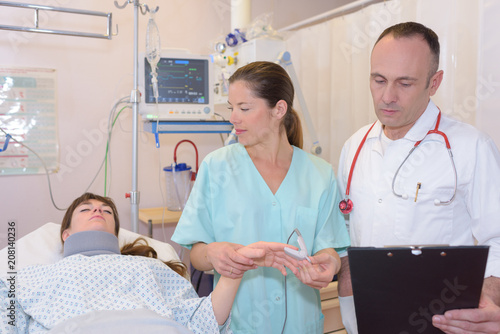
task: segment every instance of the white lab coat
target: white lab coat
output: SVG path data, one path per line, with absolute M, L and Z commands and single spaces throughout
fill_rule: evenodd
M 391 142 L 384 148 L 381 142 L 382 126 L 378 120 L 368 135 L 356 163 L 351 182 L 350 197 L 353 203 L 353 210 L 346 218 L 352 246 L 422 245 L 427 244 L 472 245 L 476 242 L 483 245 L 491 245 L 485 277 L 493 276 L 500 277 L 500 153 L 491 139 L 468 124 L 462 123 L 442 115 L 439 129 L 448 136 L 458 176 L 456 196 L 452 203 L 445 205 L 436 205 L 435 200 L 447 201 L 453 196 L 455 183 L 452 164 L 442 136 L 436 134 L 426 135 L 429 130 L 434 129 L 439 110 L 431 100 L 426 110 L 404 138 Z M 341 154 L 338 175 L 341 196 L 345 196 L 349 172 L 356 150 L 371 124 L 357 131 L 345 144 Z M 392 188 L 393 176 L 415 143 L 425 138 L 398 173 L 395 184 L 395 192 L 401 195 L 407 194 L 406 199 L 394 195 Z M 417 193 L 418 182 L 421 187 Z

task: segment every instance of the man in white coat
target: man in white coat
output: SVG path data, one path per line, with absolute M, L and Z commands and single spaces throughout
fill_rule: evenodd
M 447 311 L 444 315 L 433 315 L 432 324 L 446 333 L 500 333 L 500 153 L 491 139 L 471 126 L 444 116 L 431 99 L 439 87 L 443 77 L 443 71 L 439 69 L 439 43 L 437 35 L 433 31 L 418 23 L 406 22 L 387 28 L 378 39 L 372 51 L 371 60 L 370 87 L 378 120 L 355 133 L 344 145 L 340 159 L 338 175 L 341 193 L 349 195 L 348 200 L 340 205 L 345 212 L 352 210 L 345 215 L 350 234 L 352 246 L 422 245 L 427 244 L 471 245 L 476 243 L 490 246 L 488 260 L 479 309 Z M 348 258 L 344 256 L 339 277 L 339 292 L 343 319 L 349 334 L 357 333 L 349 271 Z M 409 153 L 417 143 L 417 149 Z M 353 162 L 356 168 L 350 172 Z

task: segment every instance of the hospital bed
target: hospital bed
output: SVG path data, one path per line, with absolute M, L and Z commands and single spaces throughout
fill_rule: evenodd
M 85 332 L 91 332 L 97 334 L 106 334 L 118 331 L 125 334 L 141 332 L 154 333 L 165 333 L 165 327 L 170 334 L 184 334 L 192 332 L 172 319 L 164 318 L 151 310 L 143 309 L 133 309 L 131 310 L 108 310 L 92 311 L 65 321 L 55 326 L 49 333 L 66 332 L 67 327 L 78 328 L 83 328 Z M 16 241 L 15 246 L 15 268 L 8 267 L 13 263 L 8 261 L 9 257 L 9 249 L 12 256 L 12 248 L 4 248 L 0 250 L 0 278 L 7 278 L 27 266 L 38 264 L 51 264 L 63 259 L 63 249 L 60 237 L 60 225 L 53 223 L 46 224 Z M 120 228 L 119 235 L 119 243 L 120 247 L 127 243 L 131 242 L 139 237 L 143 237 L 156 251 L 159 259 L 164 261 L 179 260 L 178 255 L 170 244 L 139 235 L 139 234 Z M 0 333 L 5 330 L 0 322 Z
M 60 225 L 53 223 L 47 223 L 16 241 L 15 264 L 15 271 L 18 271 L 24 267 L 36 264 L 48 264 L 57 262 L 63 258 L 63 249 L 60 237 Z M 336 289 L 336 282 L 332 282 L 330 286 L 321 290 L 322 308 L 325 318 L 325 333 L 346 334 L 341 321 Z M 164 261 L 179 260 L 178 254 L 170 244 L 137 234 L 120 227 L 119 238 L 120 247 L 124 244 L 133 241 L 140 236 L 147 240 L 148 244 L 156 250 L 159 258 Z M 0 250 L 0 277 L 4 277 L 13 270 L 8 268 L 8 250 L 7 247 Z M 99 323 L 99 326 L 103 327 L 105 324 Z M 113 318 L 113 313 L 108 316 Z M 119 319 L 123 319 L 122 314 Z
M 7 247 L 0 250 L 0 277 L 4 277 L 7 272 L 18 271 L 24 267 L 36 264 L 47 264 L 54 263 L 63 258 L 63 250 L 62 243 L 60 239 L 60 224 L 57 224 L 49 222 L 32 232 L 20 238 L 16 241 L 15 260 L 15 266 L 14 270 L 8 267 L 8 251 Z M 119 237 L 119 241 L 120 247 L 125 244 L 133 241 L 140 236 L 147 240 L 148 244 L 156 250 L 159 258 L 164 261 L 179 260 L 178 256 L 174 249 L 170 244 L 140 235 L 122 228 L 120 228 Z

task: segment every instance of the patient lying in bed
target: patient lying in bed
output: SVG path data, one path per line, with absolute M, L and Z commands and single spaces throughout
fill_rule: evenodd
M 59 333 L 77 330 L 82 333 L 97 333 L 97 327 L 104 333 L 116 332 L 127 333 L 141 332 L 154 333 L 158 331 L 173 333 L 207 333 L 230 332 L 230 319 L 229 314 L 240 280 L 227 279 L 219 282 L 211 296 L 199 298 L 188 280 L 184 279 L 185 267 L 180 263 L 170 262 L 166 265 L 155 257 L 154 251 L 143 245 L 132 244 L 122 248 L 127 249 L 126 253 L 137 255 L 138 248 L 143 256 L 125 256 L 121 254 L 118 244 L 119 219 L 114 204 L 110 199 L 91 194 L 84 194 L 70 206 L 61 227 L 61 237 L 64 243 L 64 259 L 52 264 L 30 266 L 19 271 L 16 277 L 7 277 L 0 281 L 0 299 L 1 333 L 33 333 L 44 332 Z M 253 258 L 256 265 L 276 267 L 286 274 L 284 265 L 294 271 L 297 264 L 283 253 L 284 244 L 259 242 L 239 249 L 245 256 Z

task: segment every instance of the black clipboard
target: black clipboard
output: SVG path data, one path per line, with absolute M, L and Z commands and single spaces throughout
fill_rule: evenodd
M 365 247 L 350 247 L 348 252 L 355 307 L 359 334 L 375 334 L 379 333 L 396 334 L 420 334 L 443 333 L 432 325 L 432 314 L 442 314 L 447 310 L 463 308 L 477 308 L 483 283 L 489 246 L 396 246 L 383 248 Z

